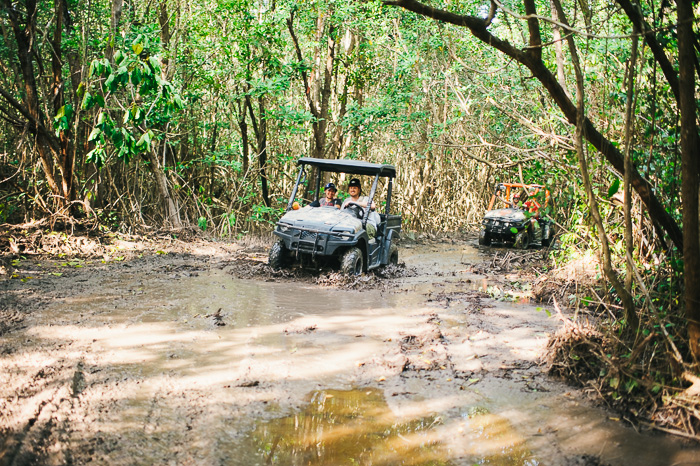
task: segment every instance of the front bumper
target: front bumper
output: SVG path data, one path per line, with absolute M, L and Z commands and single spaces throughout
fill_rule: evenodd
M 482 222 L 482 227 L 492 241 L 499 242 L 514 242 L 517 233 L 527 228 L 527 223 L 520 223 L 489 219 Z M 513 229 L 517 230 L 514 233 Z
M 332 232 L 307 228 L 302 228 L 282 222 L 277 222 L 277 228 L 272 232 L 277 236 L 283 240 L 287 249 L 298 254 L 309 254 L 313 256 L 334 256 L 340 250 L 348 247 L 353 246 L 357 243 L 357 237 L 354 233 L 348 232 Z

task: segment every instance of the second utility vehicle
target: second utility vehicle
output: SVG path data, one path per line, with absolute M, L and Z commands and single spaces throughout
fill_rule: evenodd
M 493 243 L 511 245 L 516 248 L 526 249 L 531 245 L 549 246 L 553 238 L 554 234 L 552 221 L 539 212 L 548 206 L 550 193 L 544 186 L 535 184 L 507 183 L 500 183 L 496 185 L 482 223 L 482 228 L 479 235 L 479 245 L 489 246 Z M 501 208 L 495 208 L 498 202 Z

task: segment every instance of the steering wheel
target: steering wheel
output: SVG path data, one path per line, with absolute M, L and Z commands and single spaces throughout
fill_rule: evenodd
M 353 211 L 359 219 L 363 218 L 365 213 L 364 208 L 357 203 L 353 201 L 351 201 L 346 204 L 345 209 L 349 209 Z

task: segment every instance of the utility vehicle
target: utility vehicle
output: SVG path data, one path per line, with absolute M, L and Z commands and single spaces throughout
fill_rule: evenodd
M 278 238 L 269 252 L 269 265 L 274 269 L 287 268 L 298 262 L 303 266 L 311 265 L 336 267 L 344 274 L 357 275 L 381 266 L 398 263 L 398 248 L 396 244 L 401 231 L 402 215 L 390 215 L 392 189 L 396 171 L 393 165 L 341 159 L 336 160 L 301 157 L 297 163 L 300 169 L 285 212 L 277 223 L 273 232 Z M 319 192 L 324 174 L 330 173 L 338 182 L 339 174 L 357 175 L 373 177 L 368 199 L 371 206 L 382 178 L 386 191 L 384 213 L 376 213 L 351 202 L 344 210 L 331 206 L 326 207 L 300 206 L 296 200 L 299 190 L 305 186 L 310 171 L 315 173 L 313 184 L 314 201 L 318 201 Z M 368 221 L 376 225 L 376 233 L 372 238 L 367 230 Z
M 527 249 L 530 245 L 543 246 L 550 246 L 554 234 L 552 221 L 541 213 L 549 204 L 550 193 L 544 186 L 536 184 L 508 183 L 498 183 L 492 195 L 488 208 L 482 223 L 482 228 L 479 235 L 479 244 L 485 246 L 493 244 L 511 245 L 516 248 Z M 500 208 L 495 208 L 496 203 L 500 204 Z

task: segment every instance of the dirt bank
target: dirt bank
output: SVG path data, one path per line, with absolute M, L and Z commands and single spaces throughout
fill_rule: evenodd
M 698 448 L 666 437 L 633 431 L 613 414 L 595 407 L 583 394 L 546 375 L 541 360 L 549 337 L 561 324 L 549 309 L 531 303 L 531 283 L 493 268 L 493 251 L 477 249 L 474 239 L 403 243 L 400 266 L 351 280 L 328 271 L 271 271 L 266 265 L 266 242 L 233 243 L 177 240 L 165 237 L 147 243 L 114 236 L 107 245 L 97 241 L 94 251 L 60 257 L 31 256 L 26 249 L 5 260 L 0 289 L 0 380 L 0 464 L 346 464 L 349 457 L 359 464 L 676 464 L 700 459 Z

